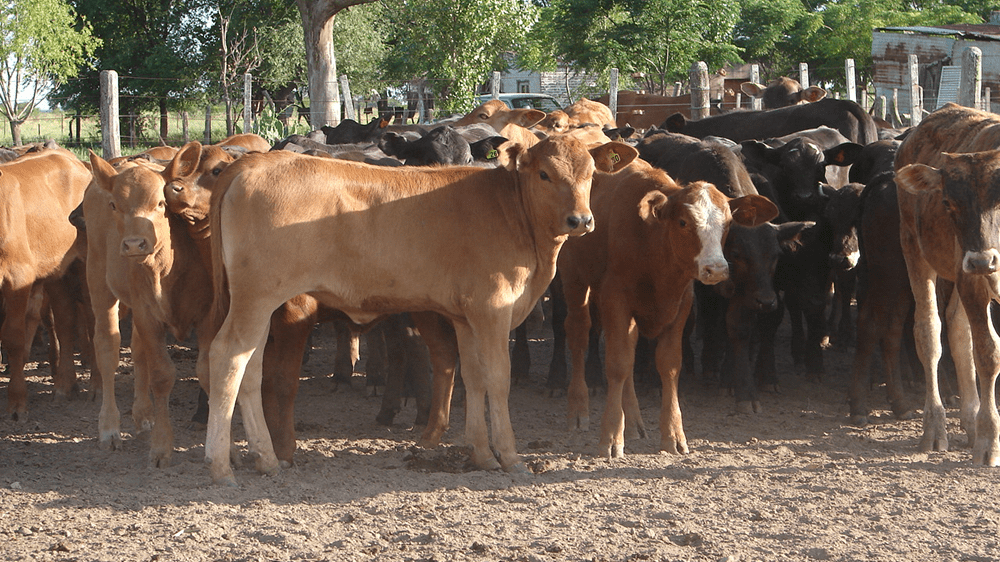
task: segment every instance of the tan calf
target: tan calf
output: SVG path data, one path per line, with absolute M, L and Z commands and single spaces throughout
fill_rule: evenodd
M 948 450 L 945 412 L 940 396 L 937 373 L 942 350 L 936 289 L 939 279 L 956 283 L 946 308 L 949 343 L 959 380 L 961 399 L 960 419 L 972 446 L 973 463 L 1000 467 L 1000 426 L 995 397 L 995 386 L 1000 364 L 1000 346 L 991 320 L 990 301 L 1000 300 L 1000 150 L 1000 116 L 947 103 L 911 131 L 898 150 L 895 161 L 901 226 L 901 244 L 916 305 L 914 333 L 918 354 L 925 370 L 924 433 L 920 442 L 921 450 Z
M 206 452 L 214 482 L 236 484 L 229 462 L 231 417 L 238 397 L 251 451 L 258 454 L 258 469 L 269 473 L 279 469 L 264 422 L 261 404 L 261 356 L 272 311 L 293 296 L 308 292 L 325 305 L 342 311 L 361 324 L 388 314 L 409 311 L 433 311 L 446 317 L 455 328 L 467 391 L 466 439 L 473 447 L 472 459 L 479 467 L 524 470 L 516 451 L 507 405 L 509 373 L 508 332 L 523 320 L 554 276 L 557 252 L 567 238 L 594 229 L 588 201 L 594 169 L 611 171 L 635 158 L 635 149 L 614 142 L 588 151 L 578 140 L 546 140 L 525 151 L 520 145 L 504 145 L 501 168 L 486 169 L 456 167 L 435 169 L 389 168 L 276 152 L 245 157 L 225 170 L 212 205 L 213 255 L 218 303 L 226 302 L 222 290 L 229 289 L 229 306 L 211 351 L 210 413 Z M 485 417 L 485 398 L 489 399 L 494 444 L 500 463 L 491 452 Z
M 25 422 L 27 413 L 27 388 L 23 370 L 26 354 L 31 342 L 26 320 L 33 292 L 38 293 L 36 283 L 44 282 L 52 303 L 53 313 L 64 335 L 76 329 L 63 322 L 69 312 L 68 295 L 59 282 L 72 262 L 81 256 L 76 246 L 77 230 L 69 221 L 69 215 L 79 205 L 91 176 L 85 166 L 71 153 L 62 149 L 52 149 L 25 155 L 0 166 L 0 287 L 2 291 L 4 316 L 0 336 L 8 361 L 6 372 L 9 378 L 7 411 L 17 420 Z M 63 345 L 58 372 L 54 373 L 56 395 L 69 395 L 75 380 L 71 345 Z

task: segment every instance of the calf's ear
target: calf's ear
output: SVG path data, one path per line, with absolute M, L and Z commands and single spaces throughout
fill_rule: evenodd
M 202 145 L 197 141 L 191 141 L 183 146 L 165 168 L 162 175 L 167 183 L 179 178 L 190 176 L 196 172 L 202 155 Z
M 815 222 L 811 221 L 795 221 L 793 222 L 788 222 L 775 226 L 770 226 L 775 229 L 778 243 L 783 253 L 788 254 L 794 254 L 804 246 L 803 233 L 808 230 L 815 227 Z
M 799 95 L 800 100 L 806 102 L 815 102 L 824 99 L 828 92 L 824 89 L 816 86 L 812 86 L 801 91 Z
M 612 173 L 619 171 L 638 157 L 638 153 L 636 149 L 626 144 L 618 142 L 610 142 L 593 148 L 589 151 L 593 158 L 597 169 L 603 172 Z
M 496 159 L 499 166 L 511 172 L 517 171 L 527 165 L 529 162 L 530 153 L 526 150 L 522 144 L 508 141 L 497 148 L 499 154 Z
M 936 168 L 922 164 L 910 164 L 897 171 L 895 180 L 898 186 L 909 193 L 916 194 L 942 189 L 943 185 L 943 177 L 941 171 Z
M 739 225 L 746 227 L 754 227 L 764 223 L 773 219 L 778 215 L 778 210 L 774 203 L 762 196 L 758 195 L 749 195 L 729 200 L 729 203 L 734 222 Z
M 518 110 L 512 110 L 518 112 L 517 114 L 510 122 L 526 128 L 529 128 L 535 125 L 541 121 L 546 117 L 546 113 L 540 110 L 534 109 L 520 109 Z
M 654 190 L 647 193 L 640 202 L 638 208 L 639 215 L 646 223 L 653 224 L 665 216 L 666 209 L 665 209 L 668 199 L 665 194 L 658 190 Z
M 105 160 L 91 150 L 90 155 L 91 169 L 97 185 L 106 191 L 111 192 L 113 179 L 117 175 L 117 171 Z

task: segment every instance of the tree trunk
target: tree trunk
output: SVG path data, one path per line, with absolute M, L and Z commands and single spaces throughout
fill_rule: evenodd
M 160 140 L 163 145 L 167 144 L 167 139 L 169 126 L 169 122 L 167 108 L 167 102 L 166 98 L 162 98 L 159 100 L 160 118 Z
M 15 120 L 11 120 L 9 121 L 12 137 L 12 146 L 19 146 L 22 144 L 21 137 L 21 128 L 22 122 Z

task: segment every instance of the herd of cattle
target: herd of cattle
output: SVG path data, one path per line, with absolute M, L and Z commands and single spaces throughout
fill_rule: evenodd
M 636 396 L 636 378 L 657 372 L 662 391 L 660 449 L 673 453 L 688 452 L 677 391 L 679 375 L 696 364 L 691 345 L 695 317 L 702 340 L 701 370 L 734 391 L 738 411 L 760 411 L 759 388 L 776 385 L 774 335 L 787 310 L 792 328 L 792 355 L 809 376 L 823 377 L 823 340 L 857 341 L 849 399 L 852 422 L 867 423 L 869 381 L 884 377 L 891 409 L 900 419 L 914 414 L 902 391 L 901 372 L 922 365 L 926 377 L 922 450 L 944 450 L 949 446 L 938 375 L 944 325 L 958 380 L 962 420 L 976 463 L 1000 466 L 1000 425 L 994 395 L 1000 355 L 989 306 L 1000 294 L 1000 116 L 948 104 L 905 132 L 881 127 L 859 106 L 785 79 L 743 89 L 765 97 L 764 111 L 731 110 L 692 122 L 679 112 L 648 122 L 662 105 L 631 96 L 616 118 L 606 105 L 585 99 L 552 114 L 487 102 L 465 116 L 427 126 L 348 122 L 271 145 L 255 135 L 237 135 L 215 145 L 156 148 L 138 156 L 106 160 L 92 153 L 87 164 L 57 146 L 3 151 L 0 172 L 0 261 L 4 316 L 0 337 L 7 360 L 9 414 L 25 421 L 28 399 L 23 367 L 39 324 L 49 326 L 54 394 L 65 398 L 76 390 L 75 347 L 91 367 L 91 387 L 102 392 L 98 440 L 116 450 L 122 442 L 114 385 L 121 343 L 120 319 L 131 313 L 135 425 L 151 431 L 151 462 L 167 465 L 174 447 L 168 402 L 176 373 L 165 344 L 167 330 L 182 341 L 193 332 L 198 342 L 197 374 L 208 398 L 206 456 L 214 482 L 232 484 L 230 425 L 237 401 L 258 471 L 271 473 L 294 461 L 294 405 L 303 354 L 314 325 L 330 321 L 339 326 L 337 375 L 352 371 L 350 334 L 369 333 L 369 376 L 380 360 L 390 381 L 379 422 L 392 422 L 404 379 L 423 380 L 418 423 L 426 423 L 419 445 L 435 447 L 447 429 L 458 361 L 466 393 L 466 439 L 477 467 L 522 471 L 507 406 L 511 378 L 526 376 L 528 361 L 523 326 L 510 353 L 508 340 L 548 290 L 551 296 L 555 348 L 547 385 L 567 389 L 570 429 L 589 426 L 589 385 L 607 385 L 598 452 L 605 457 L 623 456 L 626 436 L 646 435 Z M 433 372 L 432 385 L 421 375 L 412 335 L 418 332 Z M 877 345 L 884 373 L 871 374 Z M 603 335 L 604 364 L 596 351 Z M 857 324 L 850 318 L 856 296 Z

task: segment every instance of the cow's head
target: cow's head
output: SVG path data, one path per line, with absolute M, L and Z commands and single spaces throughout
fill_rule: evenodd
M 855 267 L 858 263 L 860 256 L 857 228 L 861 218 L 861 194 L 865 185 L 858 183 L 850 183 L 837 190 L 831 190 L 829 200 L 824 209 L 824 219 L 831 225 L 833 232 L 833 243 L 829 256 L 831 267 L 836 270 L 849 270 Z
M 127 163 L 117 170 L 102 158 L 91 152 L 90 159 L 95 183 L 110 195 L 109 206 L 121 238 L 120 251 L 122 255 L 142 262 L 158 253 L 171 235 L 164 190 L 166 182 L 162 174 L 162 167 L 141 161 Z
M 741 83 L 741 91 L 748 96 L 755 98 L 761 98 L 764 109 L 775 109 L 798 104 L 818 101 L 826 97 L 827 92 L 823 89 L 815 86 L 803 89 L 799 81 L 786 77 L 781 77 L 770 81 L 766 87 L 760 84 L 749 82 Z
M 777 307 L 777 294 L 774 287 L 774 277 L 779 259 L 782 255 L 793 253 L 801 246 L 799 238 L 804 229 L 815 223 L 809 222 L 788 222 L 777 225 L 768 222 L 754 227 L 732 225 L 723 250 L 730 267 L 730 280 L 718 284 L 724 296 L 740 300 L 745 307 L 760 312 L 773 312 Z
M 640 216 L 646 224 L 653 228 L 662 230 L 662 234 L 669 242 L 672 252 L 679 262 L 688 266 L 690 277 L 708 285 L 719 283 L 729 277 L 729 266 L 722 250 L 731 224 L 753 227 L 773 219 L 777 214 L 777 207 L 767 199 L 758 195 L 749 195 L 733 199 L 728 198 L 711 184 L 697 180 L 680 190 L 669 193 L 659 190 L 650 191 L 641 200 L 638 210 Z
M 548 114 L 538 123 L 534 127 L 535 129 L 543 132 L 549 135 L 563 133 L 567 132 L 571 126 L 571 120 L 568 114 L 564 111 L 560 110 L 556 110 Z
M 452 125 L 456 127 L 482 123 L 492 126 L 496 131 L 500 131 L 510 123 L 525 128 L 529 128 L 537 124 L 545 118 L 545 112 L 535 109 L 522 108 L 511 109 L 503 102 L 499 100 L 489 100 L 476 108 Z
M 940 169 L 922 164 L 910 164 L 897 171 L 896 182 L 901 189 L 913 194 L 930 193 L 936 194 L 933 203 L 924 212 L 946 212 L 953 223 L 958 242 L 963 252 L 962 265 L 964 273 L 982 275 L 997 273 L 1000 266 L 1000 173 L 1000 150 L 962 154 L 944 154 Z
M 211 145 L 203 146 L 195 141 L 184 145 L 172 160 L 167 164 L 163 174 L 167 181 L 164 191 L 169 212 L 181 217 L 192 227 L 198 225 L 207 226 L 207 219 L 210 206 L 211 193 L 221 172 L 240 155 L 239 149 L 229 149 Z
M 595 171 L 613 173 L 623 168 L 637 157 L 636 149 L 621 143 L 608 143 L 590 149 L 580 141 L 571 137 L 560 136 L 546 139 L 526 150 L 518 143 L 509 143 L 501 147 L 499 163 L 509 171 L 517 174 L 517 182 L 528 218 L 536 230 L 547 229 L 552 237 L 584 235 L 596 227 L 589 204 L 592 178 Z

